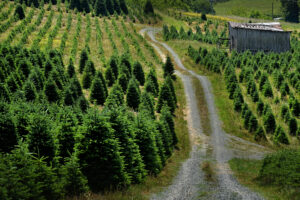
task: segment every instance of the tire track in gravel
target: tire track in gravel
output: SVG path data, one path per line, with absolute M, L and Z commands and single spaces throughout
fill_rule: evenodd
M 237 137 L 227 134 L 222 130 L 221 125 L 214 102 L 211 84 L 207 77 L 199 75 L 192 71 L 185 68 L 180 59 L 173 49 L 166 44 L 155 39 L 155 33 L 162 30 L 155 28 L 144 28 L 139 33 L 143 35 L 148 34 L 151 40 L 152 45 L 164 60 L 165 56 L 159 46 L 164 47 L 172 56 L 179 70 L 176 70 L 176 75 L 182 79 L 184 86 L 187 103 L 187 118 L 189 131 L 192 144 L 192 150 L 188 159 L 183 162 L 178 174 L 174 179 L 172 184 L 166 188 L 160 193 L 152 195 L 151 199 L 155 200 L 159 200 L 163 199 L 170 200 L 197 199 L 234 199 L 259 200 L 263 198 L 237 182 L 233 175 L 227 162 L 234 157 L 261 159 L 267 150 L 262 146 L 249 142 Z M 208 120 L 203 123 L 209 123 L 211 131 L 208 135 L 203 133 L 201 119 L 201 115 L 198 102 L 198 97 L 195 95 L 199 87 L 202 91 L 208 111 Z M 209 162 L 213 166 L 213 180 L 208 180 L 203 166 Z

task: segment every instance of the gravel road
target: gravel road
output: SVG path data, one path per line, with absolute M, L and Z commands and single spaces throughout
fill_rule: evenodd
M 232 199 L 259 200 L 264 198 L 238 183 L 232 174 L 227 161 L 235 157 L 257 159 L 261 159 L 268 150 L 264 147 L 244 140 L 235 136 L 229 135 L 223 131 L 221 125 L 214 102 L 211 84 L 207 77 L 199 75 L 192 71 L 185 68 L 176 52 L 165 43 L 156 40 L 155 33 L 162 30 L 155 28 L 144 28 L 139 33 L 143 35 L 148 34 L 152 41 L 152 45 L 164 60 L 166 57 L 160 47 L 165 48 L 173 58 L 173 59 L 179 69 L 175 74 L 182 79 L 184 86 L 187 103 L 187 117 L 189 132 L 192 143 L 192 150 L 188 159 L 183 162 L 178 174 L 174 179 L 172 184 L 166 188 L 160 193 L 152 195 L 151 199 L 156 200 L 163 200 L 161 199 L 172 200 L 199 199 L 216 199 L 225 200 Z M 209 135 L 203 133 L 201 125 L 201 114 L 198 105 L 198 100 L 195 94 L 195 84 L 200 84 L 204 94 L 205 102 L 209 113 L 208 120 L 204 123 L 209 123 L 211 128 Z M 208 166 L 211 171 L 208 179 L 208 173 L 203 166 Z

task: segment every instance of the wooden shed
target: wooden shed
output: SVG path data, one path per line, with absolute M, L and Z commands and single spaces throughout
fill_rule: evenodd
M 270 51 L 279 53 L 289 51 L 290 47 L 290 36 L 291 32 L 282 30 L 280 23 L 274 22 L 276 23 L 241 23 L 229 22 L 229 32 L 230 50 L 237 50 L 238 52 L 242 52 L 248 50 L 255 52 L 259 51 L 270 52 Z

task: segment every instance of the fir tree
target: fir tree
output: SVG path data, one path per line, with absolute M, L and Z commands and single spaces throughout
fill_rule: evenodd
M 82 96 L 78 99 L 78 105 L 80 109 L 84 112 L 86 112 L 89 107 L 89 104 L 87 100 Z
M 52 125 L 51 122 L 45 114 L 39 113 L 35 113 L 29 116 L 29 120 L 27 128 L 29 132 L 28 137 L 29 150 L 34 153 L 40 157 L 44 156 L 48 162 L 52 161 L 53 157 L 54 159 L 55 151 L 54 140 L 51 132 L 50 129 Z
M 264 117 L 263 119 L 266 132 L 270 133 L 274 133 L 276 125 L 275 117 L 274 116 L 272 112 L 271 111 L 267 111 L 267 112 Z
M 86 65 L 84 69 L 84 71 L 89 72 L 94 76 L 96 72 L 95 67 L 93 62 L 89 59 L 86 63 Z
M 106 0 L 106 7 L 109 14 L 112 15 L 114 14 L 114 7 L 112 1 L 113 0 Z
M 118 65 L 117 60 L 118 59 L 114 56 L 113 55 L 110 59 L 109 64 L 111 68 L 114 75 L 114 77 L 118 77 L 119 73 Z
M 25 18 L 25 14 L 23 9 L 21 5 L 19 3 L 16 7 L 14 15 L 17 19 L 21 20 Z
M 173 79 L 174 75 L 173 77 L 174 71 L 174 67 L 170 57 L 171 56 L 167 56 L 167 58 L 166 62 L 163 67 L 164 73 L 164 77 L 167 77 L 169 74 Z
M 90 99 L 91 102 L 96 101 L 94 102 L 98 105 L 103 105 L 105 101 L 106 97 L 106 95 L 103 87 L 102 82 L 97 76 L 93 81 L 91 88 Z
M 125 170 L 125 166 L 123 157 L 121 156 L 119 142 L 115 138 L 113 129 L 112 129 L 104 116 L 101 116 L 97 110 L 90 110 L 84 118 L 83 120 L 83 124 L 80 129 L 81 135 L 84 135 L 78 145 L 77 149 L 80 166 L 84 175 L 87 177 L 90 189 L 94 192 L 128 185 L 130 182 L 128 175 Z
M 53 68 L 52 64 L 50 60 L 48 60 L 45 62 L 44 69 L 44 74 L 47 79 L 49 75 Z
M 96 76 L 97 77 L 101 80 L 102 84 L 105 94 L 106 98 L 108 95 L 108 91 L 106 81 L 103 76 L 102 72 L 101 71 L 97 71 Z
M 25 97 L 27 101 L 34 101 L 36 97 L 36 93 L 34 85 L 29 80 L 27 81 L 26 81 L 23 87 Z
M 10 95 L 7 87 L 6 84 L 0 83 L 0 99 L 5 101 L 10 102 Z
M 259 126 L 256 131 L 254 137 L 255 141 L 267 140 L 266 139 L 265 133 L 262 127 L 260 126 Z
M 110 87 L 114 84 L 115 80 L 115 77 L 113 72 L 111 68 L 112 67 L 108 67 L 105 72 L 105 77 L 107 81 L 109 87 Z
M 281 126 L 278 126 L 275 131 L 273 138 L 275 143 L 278 143 L 289 144 L 289 142 L 288 138 L 286 134 Z
M 93 76 L 92 76 L 91 72 L 89 72 L 85 71 L 83 74 L 82 81 L 82 85 L 84 89 L 89 89 L 91 85 Z
M 150 0 L 147 0 L 146 5 L 145 3 L 144 13 L 147 14 L 154 14 L 154 10 L 152 4 Z
M 133 70 L 133 74 L 138 81 L 139 81 L 140 85 L 142 85 L 143 86 L 145 82 L 145 78 L 143 69 L 140 63 L 139 62 L 135 62 L 137 63 L 134 63 Z
M 140 94 L 137 87 L 139 87 L 136 84 L 134 79 L 132 79 L 134 78 L 130 79 L 128 86 L 126 98 L 127 105 L 135 110 L 137 110 L 138 107 L 140 103 Z
M 160 158 L 159 153 L 157 147 L 155 135 L 155 126 L 153 123 L 153 121 L 148 119 L 147 115 L 144 115 L 146 114 L 142 112 L 140 113 L 139 113 L 136 119 L 135 125 L 136 135 L 136 141 L 139 147 L 145 166 L 145 168 L 150 172 L 148 173 L 157 175 L 160 171 L 162 167 Z
M 172 145 L 174 146 L 178 143 L 178 139 L 175 132 L 175 126 L 172 114 L 171 115 L 170 108 L 166 105 L 168 104 L 164 104 L 163 108 L 162 106 L 160 121 L 161 121 L 166 124 L 167 124 L 172 138 Z
M 66 159 L 67 161 L 65 165 L 63 167 L 65 171 L 65 175 L 64 178 L 66 182 L 64 185 L 64 189 L 69 196 L 78 196 L 88 191 L 88 187 L 87 184 L 88 182 L 86 178 L 82 173 L 80 169 L 80 167 L 78 159 L 74 155 L 69 158 Z
M 45 91 L 45 94 L 49 102 L 55 102 L 59 100 L 60 99 L 57 87 L 53 80 L 51 79 L 49 79 L 46 83 L 44 93 Z
M 119 6 L 119 1 L 117 0 L 112 0 L 114 6 L 114 10 L 118 13 L 116 14 L 120 14 L 121 13 L 120 4 Z M 117 77 L 117 76 L 116 75 L 116 77 Z
M 105 103 L 105 106 L 109 108 L 113 108 L 118 107 L 124 104 L 124 95 L 123 91 L 121 87 L 118 83 L 115 83 L 110 91 L 110 92 L 107 99 Z
M 151 80 L 155 89 L 155 93 L 153 93 L 154 97 L 158 97 L 157 96 L 159 92 L 159 85 L 157 79 L 156 73 L 154 69 L 152 68 L 151 68 L 149 73 L 146 78 L 146 82 L 150 80 Z
M 68 106 L 69 106 L 73 105 L 74 101 L 71 89 L 69 88 L 71 87 L 67 87 L 64 92 L 63 99 L 64 104 Z
M 168 86 L 169 87 L 173 97 L 175 103 L 175 107 L 177 103 L 177 99 L 174 86 L 173 83 L 173 82 L 170 76 L 167 76 L 165 79 L 165 81 Z
M 128 82 L 128 78 L 127 78 L 126 74 L 122 73 L 120 74 L 119 75 L 118 80 L 118 84 L 122 87 L 124 94 L 127 89 Z
M 139 183 L 143 181 L 145 177 L 146 173 L 145 168 L 144 170 L 145 165 L 144 164 L 140 153 L 139 148 L 135 141 L 136 136 L 134 132 L 135 130 L 132 124 L 130 119 L 128 118 L 128 114 L 125 109 L 121 108 L 122 109 L 112 109 L 108 114 L 110 120 L 109 120 L 112 125 L 112 127 L 115 131 L 115 137 L 119 140 L 120 144 L 120 149 L 121 153 L 124 158 L 126 171 L 131 178 L 132 183 Z
M 82 51 L 80 55 L 79 70 L 80 73 L 83 73 L 84 69 L 86 65 L 86 63 L 88 60 L 88 55 L 86 49 L 82 50 Z
M 151 94 L 147 92 L 143 92 L 141 96 L 141 102 L 139 106 L 139 112 L 144 111 L 142 112 L 148 111 L 149 115 L 153 118 L 151 119 L 155 119 L 155 113 L 154 104 L 154 100 Z
M 122 9 L 123 13 L 127 15 L 128 14 L 128 10 L 127 6 L 125 2 L 125 0 L 119 0 L 121 11 Z
M 15 125 L 13 121 L 13 119 L 10 113 L 5 112 L 1 112 L 0 115 L 0 152 L 5 153 L 9 153 L 14 147 L 17 143 L 17 134 Z
M 95 6 L 95 14 L 98 16 L 107 16 L 107 10 L 105 2 L 105 0 L 96 0 L 95 4 L 94 8 Z
M 73 61 L 73 59 L 70 59 L 69 64 L 67 70 L 68 75 L 71 79 L 75 74 L 75 69 Z
M 290 134 L 292 135 L 295 136 L 298 128 L 297 120 L 293 117 L 288 121 L 289 133 Z
M 173 96 L 170 90 L 170 89 L 166 83 L 163 83 L 163 85 L 161 87 L 158 99 L 157 107 L 156 109 L 160 114 L 163 105 L 165 104 L 163 103 L 167 103 L 168 107 L 169 106 L 171 113 L 174 113 L 176 106 L 174 101 Z

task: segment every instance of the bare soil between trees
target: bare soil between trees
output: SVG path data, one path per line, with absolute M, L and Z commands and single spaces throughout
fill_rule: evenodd
M 214 102 L 214 98 L 210 81 L 206 76 L 202 76 L 184 67 L 179 57 L 173 49 L 166 44 L 156 40 L 155 34 L 162 30 L 155 28 L 145 28 L 139 32 L 143 35 L 148 34 L 151 40 L 152 45 L 164 60 L 166 56 L 162 51 L 167 51 L 172 57 L 176 66 L 176 72 L 177 77 L 182 79 L 184 86 L 187 104 L 187 120 L 192 148 L 189 158 L 183 162 L 181 167 L 177 175 L 170 186 L 164 188 L 162 192 L 155 194 L 150 198 L 154 200 L 161 199 L 173 200 L 192 199 L 258 199 L 263 199 L 260 195 L 254 192 L 238 183 L 227 162 L 233 158 L 240 158 L 261 159 L 268 150 L 264 147 L 244 140 L 235 136 L 225 133 L 222 128 Z

